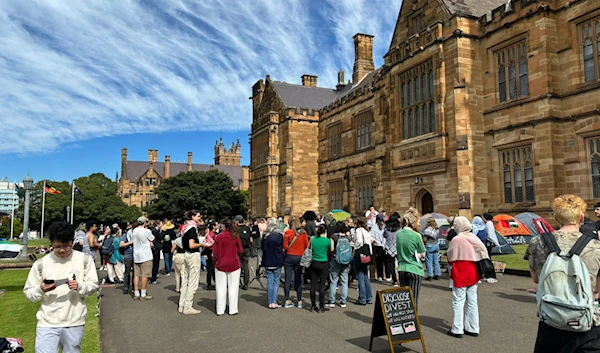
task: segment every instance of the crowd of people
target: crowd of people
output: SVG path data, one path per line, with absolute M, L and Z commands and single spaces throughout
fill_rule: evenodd
M 216 290 L 216 315 L 238 315 L 239 289 L 247 290 L 250 278 L 249 258 L 259 256 L 267 278 L 267 308 L 304 308 L 303 285 L 310 282 L 310 311 L 324 313 L 337 305 L 347 307 L 349 282 L 357 281 L 358 293 L 355 305 L 373 304 L 370 266 L 375 265 L 373 280 L 411 288 L 417 308 L 423 280 L 439 280 L 441 275 L 439 248 L 440 231 L 436 219 L 425 219 L 425 228 L 421 229 L 421 214 L 413 207 L 402 214 L 379 212 L 372 207 L 364 214 L 337 220 L 331 212 L 323 217 L 309 210 L 300 217 L 290 217 L 286 225 L 280 218 L 245 221 L 241 215 L 220 222 L 205 221 L 196 209 L 185 213 L 183 222 L 177 231 L 172 221 L 152 222 L 142 216 L 122 230 L 118 224 L 104 227 L 92 220 L 76 229 L 64 222 L 54 222 L 49 229 L 51 248 L 49 254 L 34 262 L 23 291 L 29 300 L 42 302 L 38 315 L 36 341 L 40 351 L 56 352 L 60 344 L 64 352 L 79 352 L 86 312 L 85 297 L 98 289 L 97 265 L 106 270 L 106 283 L 122 283 L 123 294 L 129 294 L 137 301 L 151 300 L 147 283 L 158 284 L 160 258 L 164 259 L 165 276 L 175 275 L 175 291 L 179 293 L 178 311 L 185 315 L 199 314 L 200 310 L 193 307 L 193 299 L 199 285 L 202 270 L 206 271 L 206 290 Z M 477 296 L 477 287 L 483 281 L 496 283 L 495 271 L 482 271 L 481 262 L 490 262 L 491 249 L 499 244 L 490 213 L 471 220 L 458 215 L 449 219 L 451 229 L 445 239 L 448 243 L 447 258 L 454 317 L 448 335 L 459 338 L 464 334 L 478 337 L 480 332 Z M 589 272 L 592 293 L 597 302 L 598 295 L 596 276 L 600 270 L 600 243 L 597 232 L 600 221 L 592 224 L 593 232 L 581 234 L 587 205 L 580 197 L 564 194 L 555 200 L 553 206 L 554 215 L 561 228 L 550 235 L 564 252 L 573 247 Z M 569 353 L 600 345 L 600 310 L 595 305 L 589 331 L 551 326 L 553 312 L 546 315 L 542 310 L 535 352 L 548 352 L 557 347 L 575 347 Z M 547 282 L 544 263 L 553 252 L 560 252 L 548 244 L 548 234 L 532 239 L 525 256 L 529 260 L 533 282 Z M 279 301 L 279 289 L 283 271 L 284 299 Z M 600 203 L 594 209 L 600 218 Z M 292 288 L 296 295 L 294 303 L 291 293 Z

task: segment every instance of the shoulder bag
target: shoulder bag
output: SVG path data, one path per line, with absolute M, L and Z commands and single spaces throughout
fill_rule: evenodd
M 312 257 L 313 255 L 311 246 L 312 242 L 312 236 L 309 245 L 305 250 L 301 258 L 300 263 L 301 266 L 306 268 L 310 267 L 310 266 L 312 262 Z

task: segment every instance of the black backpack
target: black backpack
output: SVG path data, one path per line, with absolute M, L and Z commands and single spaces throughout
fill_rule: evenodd
M 112 236 L 109 238 L 105 238 L 102 244 L 101 250 L 101 254 L 106 256 L 110 256 L 112 255 L 114 251 L 113 242 L 113 238 Z
M 244 249 L 250 248 L 250 244 L 251 232 L 248 226 L 239 226 L 238 231 L 239 231 L 239 235 L 242 245 Z

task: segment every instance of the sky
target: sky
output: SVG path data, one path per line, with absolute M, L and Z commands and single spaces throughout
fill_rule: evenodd
M 100 171 L 112 179 L 120 170 L 121 148 L 128 148 L 129 160 L 147 160 L 148 149 L 159 149 L 159 161 L 169 154 L 172 161 L 187 161 L 187 152 L 194 152 L 194 163 L 213 163 L 215 141 L 222 137 L 226 147 L 239 139 L 242 145 L 242 164 L 249 165 L 249 136 L 252 117 L 250 96 L 252 84 L 269 74 L 273 79 L 301 85 L 302 74 L 318 75 L 319 87 L 336 87 L 338 70 L 342 68 L 351 79 L 354 58 L 353 35 L 359 32 L 374 35 L 374 56 L 376 68 L 383 64 L 383 56 L 388 50 L 402 0 L 174 0 L 164 1 L 120 0 L 60 1 L 46 0 L 0 1 L 0 179 L 21 180 L 29 173 L 34 180 L 70 180 Z

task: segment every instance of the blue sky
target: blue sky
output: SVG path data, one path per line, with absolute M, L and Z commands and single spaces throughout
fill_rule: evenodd
M 374 54 L 376 66 L 381 65 L 391 39 L 401 0 L 263 0 L 259 1 L 215 0 L 126 1 L 120 0 L 102 0 L 74 2 L 32 0 L 0 2 L 0 179 L 21 180 L 29 171 L 34 179 L 68 180 L 100 171 L 113 179 L 120 166 L 120 149 L 127 146 L 130 160 L 147 160 L 147 149 L 158 149 L 160 161 L 168 154 L 173 161 L 186 161 L 188 151 L 193 152 L 195 163 L 212 162 L 214 142 L 222 136 L 226 146 L 240 138 L 244 165 L 249 163 L 248 135 L 251 122 L 251 86 L 268 73 L 275 80 L 300 84 L 300 76 L 304 74 L 318 75 L 320 87 L 334 87 L 337 82 L 337 71 L 342 68 L 350 79 L 354 57 L 352 36 L 359 32 L 375 35 Z

